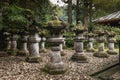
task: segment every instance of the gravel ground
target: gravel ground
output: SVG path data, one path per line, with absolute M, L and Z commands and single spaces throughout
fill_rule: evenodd
M 62 57 L 64 62 L 68 65 L 68 71 L 65 73 L 61 75 L 50 75 L 42 71 L 42 67 L 43 69 L 45 65 L 49 60 L 49 53 L 41 53 L 41 57 L 43 58 L 43 61 L 38 63 L 29 63 L 25 62 L 25 57 L 7 56 L 9 57 L 0 57 L 0 80 L 96 80 L 94 79 L 89 76 L 88 75 L 92 74 L 100 70 L 101 70 L 106 67 L 113 64 L 114 63 L 118 62 L 118 55 L 112 55 L 108 58 L 97 58 L 92 56 L 93 54 L 94 53 L 89 53 L 85 52 L 85 54 L 88 58 L 89 62 L 87 63 L 80 63 L 72 62 L 70 59 L 71 55 L 72 56 L 74 52 L 73 50 L 65 50 L 65 54 L 66 52 L 67 54 L 66 56 Z

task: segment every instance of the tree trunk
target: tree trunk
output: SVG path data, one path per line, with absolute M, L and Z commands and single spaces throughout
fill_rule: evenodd
M 79 16 L 78 12 L 79 14 L 79 1 L 81 0 L 77 0 L 76 11 L 76 24 L 78 24 L 79 19 L 78 15 Z
M 68 23 L 71 24 L 72 24 L 72 0 L 68 0 Z
M 88 5 L 85 5 L 84 12 L 84 25 L 87 29 L 88 27 L 88 18 L 89 20 L 88 11 Z

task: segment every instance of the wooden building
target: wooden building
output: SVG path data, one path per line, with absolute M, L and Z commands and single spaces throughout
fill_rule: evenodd
M 100 18 L 93 20 L 92 22 L 96 24 L 107 25 L 119 27 L 120 25 L 120 11 L 116 12 L 115 12 L 106 16 L 104 16 Z

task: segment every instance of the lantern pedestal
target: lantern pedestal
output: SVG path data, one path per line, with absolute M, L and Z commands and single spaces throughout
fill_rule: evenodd
M 83 48 L 84 48 L 83 42 L 85 38 L 83 37 L 83 33 L 79 33 L 79 35 L 74 39 L 75 41 L 75 48 L 76 52 L 74 54 L 71 58 L 73 61 L 82 62 L 83 63 L 88 62 L 87 59 L 87 58 L 84 54 Z
M 47 51 L 45 47 L 45 43 L 46 39 L 45 37 L 41 37 L 41 47 L 40 52 L 42 52 L 46 53 Z
M 88 36 L 88 47 L 87 51 L 92 52 L 94 52 L 95 51 L 93 47 L 93 42 L 94 40 L 92 36 Z
M 11 49 L 10 49 L 6 52 L 10 55 L 16 55 L 17 51 L 17 39 L 15 34 L 13 34 L 11 38 Z
M 65 72 L 66 70 L 66 64 L 65 66 L 64 61 L 63 63 L 61 57 L 60 46 L 59 46 L 62 42 L 63 44 L 63 38 L 51 38 L 48 40 L 51 45 L 51 51 L 50 56 L 51 54 L 50 58 L 50 62 L 47 64 L 46 65 L 44 69 L 44 70 L 50 74 L 61 74 Z
M 112 37 L 109 37 L 108 41 L 109 43 L 109 48 L 108 52 L 107 50 L 108 54 L 114 55 L 118 54 L 117 53 L 114 48 L 114 44 L 116 40 Z
M 21 46 L 19 52 L 18 51 L 17 56 L 26 56 L 30 53 L 29 52 L 27 48 L 27 42 L 28 36 L 21 36 Z
M 94 55 L 95 57 L 106 58 L 110 56 L 104 51 L 104 42 L 105 40 L 104 35 L 100 35 L 98 38 L 98 40 L 97 40 L 99 44 L 98 49 L 98 51 L 94 53 Z
M 28 44 L 29 50 L 29 55 L 26 59 L 27 62 L 37 62 L 41 61 L 41 58 L 39 54 L 39 43 L 41 39 L 39 37 L 38 33 L 33 33 L 35 34 L 31 34 L 28 39 L 29 45 Z

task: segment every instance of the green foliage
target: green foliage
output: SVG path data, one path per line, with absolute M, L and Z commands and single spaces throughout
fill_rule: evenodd
M 95 28 L 95 25 L 93 23 L 89 23 L 88 30 L 88 32 L 93 32 Z
M 31 22 L 31 21 L 33 18 L 33 14 L 34 14 L 31 10 L 27 9 L 21 8 L 15 5 L 10 5 L 12 6 L 6 6 L 3 8 L 2 15 L 2 20 L 4 25 L 8 28 L 13 30 L 13 31 L 17 29 L 22 29 L 26 26 L 28 26 Z
M 46 22 L 50 19 L 51 11 L 52 11 L 51 8 L 52 8 L 49 0 L 33 0 L 35 1 L 31 0 L 29 1 L 27 1 L 27 8 L 29 8 L 29 9 L 34 11 L 35 13 L 35 17 L 36 21 L 41 23 Z
M 45 30 L 40 31 L 39 34 L 42 38 L 42 36 L 47 36 L 49 32 L 50 31 L 43 29 Z
M 106 34 L 106 36 L 109 32 L 110 34 L 114 33 L 115 34 L 115 38 L 116 40 L 120 40 L 120 28 L 118 28 L 114 26 L 115 27 L 111 26 L 109 26 L 105 25 L 107 26 L 94 25 L 94 27 L 92 28 L 94 28 L 93 32 L 95 33 L 102 27 Z
M 95 8 L 96 8 L 93 16 L 96 17 L 101 17 L 105 15 L 108 15 L 109 14 L 120 10 L 120 7 L 117 6 L 120 6 L 120 0 L 93 0 L 94 5 L 95 3 Z
M 69 49 L 69 47 L 73 47 L 74 45 L 74 41 L 75 33 L 73 32 L 67 32 L 65 33 L 64 34 L 65 38 L 66 36 L 66 45 Z

